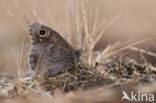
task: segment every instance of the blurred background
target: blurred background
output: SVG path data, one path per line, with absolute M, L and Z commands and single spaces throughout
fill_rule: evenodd
M 28 52 L 31 46 L 31 42 L 29 39 L 29 25 L 34 22 L 39 22 L 49 26 L 60 33 L 65 38 L 75 47 L 75 43 L 72 42 L 75 41 L 77 32 L 81 31 L 82 35 L 84 32 L 84 30 L 77 27 L 83 23 L 83 9 L 79 0 L 19 0 L 1 0 L 0 3 L 0 36 L 0 64 L 1 74 L 16 74 L 16 68 L 19 67 L 24 68 L 26 71 L 28 68 L 27 60 Z M 103 48 L 108 44 L 112 44 L 118 41 L 127 41 L 133 39 L 137 40 L 141 40 L 147 38 L 151 40 L 141 45 L 142 48 L 149 50 L 156 53 L 156 48 L 155 44 L 156 34 L 156 1 L 154 0 L 88 0 L 84 0 L 85 2 L 84 7 L 86 11 L 89 34 L 92 29 L 93 23 L 98 19 L 97 25 L 103 22 L 106 24 L 110 22 L 113 18 L 120 14 L 120 16 L 103 34 L 103 36 L 96 46 L 95 49 L 97 50 Z

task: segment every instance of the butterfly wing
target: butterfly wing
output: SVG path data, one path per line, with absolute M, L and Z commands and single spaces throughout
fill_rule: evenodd
M 54 75 L 61 71 L 63 69 L 65 69 L 69 67 L 67 66 L 74 64 L 74 61 L 72 55 L 67 51 L 66 50 L 56 46 L 51 46 L 51 47 L 47 49 L 47 53 L 45 55 L 44 53 L 44 58 L 46 59 L 43 59 L 47 61 L 45 62 L 47 66 L 45 67 L 47 67 L 47 71 L 45 75 L 49 77 Z

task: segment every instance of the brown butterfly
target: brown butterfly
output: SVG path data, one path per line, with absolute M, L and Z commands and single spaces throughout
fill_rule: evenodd
M 33 23 L 30 27 L 30 35 L 32 43 L 32 47 L 30 51 L 29 58 L 29 62 L 30 68 L 36 72 L 38 74 L 42 74 L 47 77 L 53 76 L 60 72 L 63 68 L 64 69 L 68 68 L 69 65 L 74 65 L 78 63 L 81 53 L 80 49 L 76 51 L 70 44 L 55 31 L 52 29 L 44 25 L 42 25 L 38 23 Z

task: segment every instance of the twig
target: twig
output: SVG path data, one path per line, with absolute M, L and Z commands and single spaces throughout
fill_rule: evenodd
M 135 51 L 140 51 L 140 52 L 151 56 L 156 57 L 156 53 L 149 51 L 139 48 L 133 46 L 128 48 Z

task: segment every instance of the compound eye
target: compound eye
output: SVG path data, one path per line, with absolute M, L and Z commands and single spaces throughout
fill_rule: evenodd
M 47 31 L 46 29 L 41 29 L 38 31 L 38 35 L 41 37 L 47 37 L 48 32 Z

